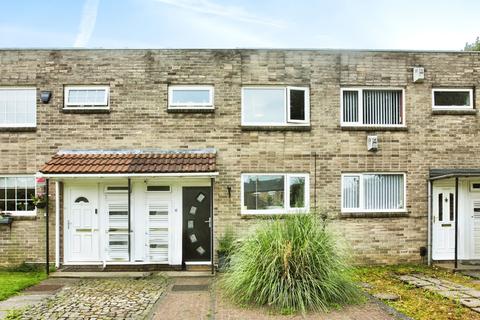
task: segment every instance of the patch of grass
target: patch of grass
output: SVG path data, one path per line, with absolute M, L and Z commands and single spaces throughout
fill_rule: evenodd
M 46 277 L 45 273 L 41 272 L 28 272 L 6 271 L 0 271 L 0 301 L 6 299 L 11 296 L 15 294 L 19 291 L 25 288 L 36 284 L 45 279 Z
M 448 299 L 433 292 L 412 286 L 401 281 L 397 278 L 398 275 L 416 273 L 421 273 L 441 279 L 447 280 L 471 287 L 478 287 L 478 285 L 473 283 L 471 278 L 436 268 L 432 268 L 427 266 L 413 265 L 401 265 L 397 266 L 367 267 L 360 267 L 355 269 L 352 276 L 355 280 L 369 284 L 372 287 L 364 289 L 371 294 L 380 293 L 392 293 L 397 295 L 401 298 L 396 301 L 387 301 L 386 303 L 406 315 L 418 320 L 428 320 L 432 319 L 441 320 L 471 320 L 480 318 L 479 314 L 463 306 L 457 301 Z
M 24 311 L 21 309 L 14 309 L 9 311 L 8 312 L 6 316 L 5 316 L 4 320 L 21 320 L 23 316 Z
M 362 301 L 360 291 L 349 277 L 347 270 L 349 268 L 342 253 L 338 246 L 337 239 L 314 214 L 302 214 L 273 219 L 260 224 L 253 234 L 246 238 L 232 255 L 231 265 L 220 283 L 227 295 L 238 304 L 268 306 L 284 314 L 291 314 L 299 311 L 318 310 L 325 311 L 339 306 Z

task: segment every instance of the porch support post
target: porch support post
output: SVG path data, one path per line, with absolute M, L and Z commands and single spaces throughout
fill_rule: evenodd
M 429 180 L 428 181 L 428 215 L 427 238 L 428 236 L 427 243 L 427 264 L 430 266 L 432 263 L 432 217 L 433 213 L 432 206 L 433 200 L 432 202 L 432 197 L 433 181 Z
M 128 195 L 127 202 L 128 220 L 128 261 L 131 262 L 131 178 L 128 178 Z
M 458 182 L 459 178 L 457 177 L 455 177 L 455 261 L 454 263 L 455 271 L 458 267 Z
M 55 267 L 58 268 L 60 267 L 60 183 L 59 181 L 55 181 Z
M 46 274 L 49 275 L 49 224 L 49 180 L 47 177 L 46 181 L 45 192 L 46 207 L 45 212 L 45 217 L 46 237 L 46 248 L 45 246 L 46 252 L 46 262 L 45 266 L 46 270 Z
M 211 255 L 211 272 L 213 275 L 215 271 L 214 266 L 214 213 L 214 203 L 213 205 L 214 197 L 213 195 L 214 191 L 214 178 L 211 178 L 210 203 L 210 231 L 211 235 L 210 239 Z

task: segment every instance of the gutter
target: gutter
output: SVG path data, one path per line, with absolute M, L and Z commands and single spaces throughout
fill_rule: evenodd
M 59 174 L 51 174 L 39 172 L 36 175 L 36 177 L 55 178 L 108 178 L 143 177 L 215 177 L 219 175 L 219 172 L 207 172 L 175 173 L 104 173 L 97 174 L 99 173 L 77 173 L 67 174 L 63 173 Z

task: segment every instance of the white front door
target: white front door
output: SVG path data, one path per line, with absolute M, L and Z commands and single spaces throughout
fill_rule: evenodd
M 471 259 L 480 259 L 480 199 L 475 199 L 471 201 L 470 214 L 472 220 L 471 227 L 473 238 L 471 249 Z
M 69 262 L 90 262 L 99 260 L 99 223 L 98 214 L 96 206 L 96 186 L 90 187 L 73 188 L 72 193 L 70 208 L 66 223 L 67 225 L 67 235 L 69 239 L 69 251 L 67 254 Z
M 448 187 L 435 187 L 432 198 L 433 204 L 432 220 L 433 224 L 432 229 L 432 246 L 433 244 L 432 253 L 432 258 L 435 260 L 454 260 L 455 244 L 455 215 L 454 208 L 455 204 L 454 195 L 454 188 Z

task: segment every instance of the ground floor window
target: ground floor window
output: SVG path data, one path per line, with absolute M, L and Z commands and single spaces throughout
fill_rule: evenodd
M 347 173 L 342 175 L 342 212 L 364 212 L 401 211 L 405 210 L 405 173 Z
M 32 176 L 0 176 L 0 212 L 6 212 L 15 215 L 30 215 L 35 213 L 35 207 L 32 201 L 32 198 L 35 194 L 35 178 Z
M 308 210 L 309 206 L 309 183 L 307 174 L 260 174 L 242 174 L 242 214 L 272 214 L 294 212 L 300 212 Z

